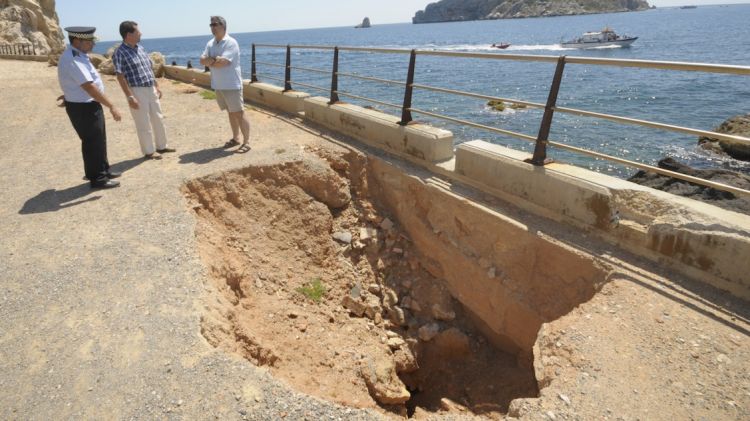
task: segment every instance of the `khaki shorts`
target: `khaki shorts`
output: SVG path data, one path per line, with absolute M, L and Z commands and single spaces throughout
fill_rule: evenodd
M 227 110 L 230 112 L 239 112 L 244 110 L 244 105 L 243 101 L 242 88 L 237 90 L 216 90 L 216 100 L 221 110 Z

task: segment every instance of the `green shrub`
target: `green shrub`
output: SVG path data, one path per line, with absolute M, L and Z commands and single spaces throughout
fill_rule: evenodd
M 322 298 L 326 292 L 326 287 L 322 283 L 322 282 L 318 277 L 311 282 L 301 287 L 297 288 L 297 292 L 301 294 L 307 298 L 315 302 L 320 302 Z
M 215 100 L 216 99 L 216 95 L 214 91 L 206 90 L 205 90 L 200 93 L 200 94 L 203 99 L 211 100 Z

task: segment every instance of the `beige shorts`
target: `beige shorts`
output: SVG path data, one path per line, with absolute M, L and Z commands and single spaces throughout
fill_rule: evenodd
M 241 89 L 237 90 L 216 90 L 216 100 L 221 110 L 227 110 L 230 112 L 239 112 L 244 110 L 244 107 L 242 91 Z

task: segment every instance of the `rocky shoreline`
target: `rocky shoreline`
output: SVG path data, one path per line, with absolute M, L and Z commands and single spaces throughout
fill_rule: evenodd
M 729 210 L 745 214 L 750 214 L 750 200 L 742 197 L 738 197 L 732 193 L 724 191 L 659 174 L 643 171 L 639 171 L 627 180 L 629 181 L 677 195 L 705 202 Z M 703 179 L 748 190 L 750 190 L 750 176 L 728 170 L 718 169 L 698 169 L 692 168 L 671 158 L 664 158 L 656 164 L 660 168 Z
M 646 10 L 651 8 L 647 1 L 641 0 L 571 0 L 555 1 L 515 0 L 441 0 L 430 4 L 423 10 L 418 11 L 412 19 L 413 24 L 424 23 L 451 22 L 460 21 L 506 19 L 536 17 L 561 16 L 636 11 Z
M 629 181 L 674 194 L 706 202 L 722 208 L 750 215 L 750 199 L 738 197 L 731 193 L 667 176 L 645 171 L 639 171 L 627 180 Z M 696 169 L 681 163 L 670 157 L 665 157 L 658 162 L 658 167 L 664 169 L 744 189 L 750 191 L 750 176 L 734 171 L 723 169 Z M 750 161 L 750 147 L 743 144 L 732 143 L 704 137 L 699 137 L 698 144 L 701 148 L 742 161 Z M 750 114 L 731 117 L 714 129 L 714 132 L 750 138 Z

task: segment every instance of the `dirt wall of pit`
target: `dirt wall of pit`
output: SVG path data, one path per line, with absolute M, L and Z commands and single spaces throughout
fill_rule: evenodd
M 526 225 L 453 193 L 441 186 L 410 175 L 382 160 L 375 158 L 370 160 L 368 175 L 373 181 L 371 187 L 372 193 L 393 212 L 425 258 L 423 263 L 434 276 L 446 282 L 453 296 L 465 306 L 485 327 L 485 334 L 498 346 L 510 352 L 520 352 L 525 356 L 531 350 L 542 324 L 562 316 L 581 303 L 589 300 L 607 279 L 609 271 L 591 256 L 540 234 Z

